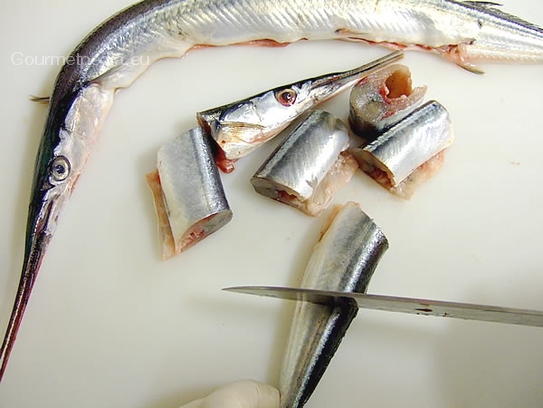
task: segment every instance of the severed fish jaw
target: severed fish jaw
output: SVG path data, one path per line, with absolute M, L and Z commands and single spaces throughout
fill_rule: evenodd
M 385 236 L 373 221 L 363 212 L 358 204 L 351 202 L 334 209 L 319 241 L 315 246 L 308 263 L 301 284 L 301 288 L 335 290 L 342 292 L 358 292 L 365 293 L 371 278 L 381 258 L 388 248 L 388 242 Z M 282 366 L 280 381 L 281 408 L 298 408 L 305 404 L 315 389 L 333 357 L 357 312 L 356 302 L 346 302 L 340 305 L 319 305 L 301 301 L 296 304 L 286 351 Z
M 328 74 L 281 86 L 233 103 L 205 111 L 197 113 L 198 122 L 214 140 L 221 151 L 220 154 L 228 161 L 235 161 L 251 152 L 274 137 L 296 119 L 320 103 L 334 96 L 352 85 L 363 77 L 381 69 L 403 57 L 402 53 L 398 51 L 352 70 Z M 221 169 L 226 170 L 229 165 L 223 165 Z
M 448 112 L 442 105 L 435 101 L 430 101 L 414 111 L 409 115 L 386 131 L 368 145 L 351 150 L 359 164 L 361 169 L 394 194 L 406 199 L 410 198 L 419 184 L 429 178 L 439 170 L 443 162 L 443 151 L 454 142 L 454 133 Z
M 222 227 L 230 221 L 232 216 L 216 166 L 213 160 L 209 139 L 204 134 L 201 128 L 197 127 L 188 131 L 160 148 L 157 156 L 157 169 L 147 176 L 147 181 L 153 193 L 159 226 L 159 239 L 162 250 L 162 259 L 168 259 L 187 249 Z
M 309 215 L 316 216 L 327 207 L 333 197 L 350 179 L 358 167 L 356 162 L 352 156 L 347 150 L 349 146 L 349 133 L 345 124 L 328 112 L 316 110 L 291 131 L 283 141 L 264 163 L 250 180 L 256 192 L 296 208 Z

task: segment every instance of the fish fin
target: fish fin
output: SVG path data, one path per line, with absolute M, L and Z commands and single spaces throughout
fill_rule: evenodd
M 502 5 L 498 3 L 483 1 L 464 1 L 463 4 L 480 9 L 492 14 L 493 16 L 507 20 L 510 22 L 518 24 L 528 28 L 531 28 L 539 31 L 543 31 L 542 27 L 538 25 L 525 20 L 517 16 L 508 13 L 498 9 Z
M 480 68 L 476 65 L 471 63 L 460 63 L 456 62 L 457 65 L 462 68 L 472 73 L 476 74 L 481 75 L 485 73 L 485 71 Z
M 51 97 L 49 96 L 40 96 L 30 95 L 29 97 L 31 102 L 40 103 L 38 104 L 48 105 L 50 101 Z
M 380 46 L 385 47 L 394 51 L 402 51 L 408 49 L 415 49 L 419 47 L 412 44 L 402 44 L 393 42 L 381 41 L 373 41 L 365 38 L 364 33 L 355 32 L 345 29 L 339 29 L 335 31 L 336 38 L 343 41 L 353 42 L 357 42 L 370 45 L 376 46 Z
M 265 127 L 267 126 L 256 123 L 250 123 L 239 121 L 224 121 L 221 125 L 222 127 L 235 134 L 237 129 L 255 129 L 261 131 L 267 128 Z
M 334 31 L 337 39 L 345 40 L 348 41 L 361 42 L 371 44 L 376 44 L 371 41 L 366 39 L 367 35 L 367 34 L 346 29 L 341 28 Z
M 109 70 L 90 81 L 88 84 L 96 84 L 104 88 L 109 88 L 116 89 L 129 87 L 131 83 L 123 83 L 122 79 L 125 75 L 126 69 L 121 65 L 117 65 Z
M 503 4 L 498 3 L 494 2 L 486 1 L 463 1 L 464 4 L 475 6 L 488 8 L 497 7 L 503 7 Z
M 280 42 L 275 40 L 269 39 L 261 39 L 258 40 L 245 41 L 231 44 L 231 45 L 242 46 L 254 46 L 275 47 L 285 47 L 292 43 L 290 42 Z M 196 44 L 189 50 L 195 50 L 218 47 L 214 45 L 203 44 Z
M 290 42 L 279 42 L 274 40 L 268 39 L 263 39 L 259 40 L 255 40 L 244 42 L 234 44 L 237 45 L 244 45 L 255 46 L 276 47 L 284 47 L 290 44 Z
M 466 52 L 466 48 L 469 44 L 469 41 L 468 44 L 464 44 L 452 45 L 441 47 L 436 49 L 436 51 L 444 56 L 448 60 L 465 69 L 470 72 L 477 74 L 484 74 L 484 71 L 475 64 L 469 60 Z

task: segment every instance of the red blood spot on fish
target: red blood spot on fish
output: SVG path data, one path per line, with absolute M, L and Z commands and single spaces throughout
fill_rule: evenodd
M 219 169 L 225 173 L 230 173 L 235 169 L 233 164 L 237 161 L 226 158 L 225 152 L 221 149 L 218 149 L 217 156 L 216 154 L 215 161 Z

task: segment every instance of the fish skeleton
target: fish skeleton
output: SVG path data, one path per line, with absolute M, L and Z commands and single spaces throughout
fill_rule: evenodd
M 403 48 L 420 48 L 434 51 L 464 67 L 474 70 L 474 63 L 480 60 L 510 60 L 543 63 L 543 29 L 504 13 L 488 2 L 460 2 L 448 0 L 236 0 L 147 0 L 127 8 L 112 17 L 95 29 L 76 47 L 59 73 L 49 104 L 48 113 L 36 160 L 27 224 L 22 272 L 11 315 L 0 352 L 0 381 L 3 375 L 45 251 L 54 233 L 59 215 L 69 198 L 113 101 L 115 90 L 127 87 L 156 60 L 168 57 L 180 57 L 193 48 L 248 43 L 288 43 L 304 39 L 309 40 L 341 39 L 385 44 Z

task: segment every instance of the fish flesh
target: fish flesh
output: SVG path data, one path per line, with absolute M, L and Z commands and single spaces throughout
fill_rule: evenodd
M 543 29 L 502 12 L 492 3 L 460 2 L 449 0 L 382 0 L 378 2 L 366 0 L 265 0 L 146 0 L 123 10 L 93 30 L 73 51 L 57 77 L 49 105 L 47 117 L 35 164 L 25 240 L 25 249 L 20 281 L 11 315 L 0 351 L 0 381 L 3 375 L 46 249 L 54 233 L 59 215 L 69 198 L 110 108 L 116 90 L 127 87 L 156 60 L 168 57 L 180 57 L 193 48 L 249 43 L 256 44 L 288 43 L 304 39 L 311 40 L 339 39 L 380 43 L 384 45 L 431 50 L 468 69 L 475 69 L 474 64 L 481 60 L 507 60 L 541 63 L 543 59 Z
M 297 118 L 320 103 L 331 98 L 351 86 L 357 81 L 366 76 L 378 71 L 389 64 L 402 58 L 403 54 L 396 52 L 352 70 L 322 75 L 314 78 L 306 79 L 272 89 L 239 101 L 197 113 L 198 121 L 215 142 L 219 150 L 217 163 L 223 171 L 228 172 L 233 171 L 233 163 L 254 150 L 277 135 Z
M 348 202 L 344 206 L 335 208 L 319 241 L 315 246 L 302 278 L 301 287 L 307 289 L 334 290 L 344 292 L 366 292 L 371 278 L 381 258 L 388 248 L 388 242 L 384 234 L 378 227 L 361 209 L 358 203 Z M 302 301 L 296 303 L 287 348 L 282 366 L 280 380 L 281 408 L 295 408 L 303 406 L 311 396 L 358 311 L 358 306 L 353 302 L 332 306 L 314 304 Z
M 347 150 L 349 146 L 349 132 L 347 126 L 339 119 L 327 112 L 319 110 L 313 111 L 291 131 L 287 128 L 288 135 L 257 171 L 251 179 L 251 184 L 258 193 L 296 208 L 309 215 L 317 217 L 328 205 L 337 191 L 347 184 L 358 167 L 357 162 Z
M 162 259 L 167 259 L 187 249 L 227 224 L 232 219 L 232 213 L 229 207 L 218 171 L 213 159 L 212 151 L 209 139 L 200 127 L 196 127 L 183 134 L 160 148 L 157 154 L 157 169 L 147 176 L 148 183 L 153 193 L 159 226 L 159 235 L 162 251 Z
M 353 150 L 353 154 L 364 172 L 368 174 L 384 187 L 400 197 L 407 199 L 411 197 L 419 184 L 434 175 L 442 166 L 444 155 L 444 150 L 454 142 L 454 134 L 451 121 L 448 112 L 439 102 L 429 101 L 386 131 L 375 140 L 366 146 Z
M 395 64 L 368 76 L 357 83 L 352 89 L 349 96 L 349 124 L 354 133 L 367 140 L 375 138 L 377 134 L 383 131 L 404 117 L 411 111 L 422 104 L 426 90 L 425 86 L 413 88 L 410 70 L 406 65 Z

